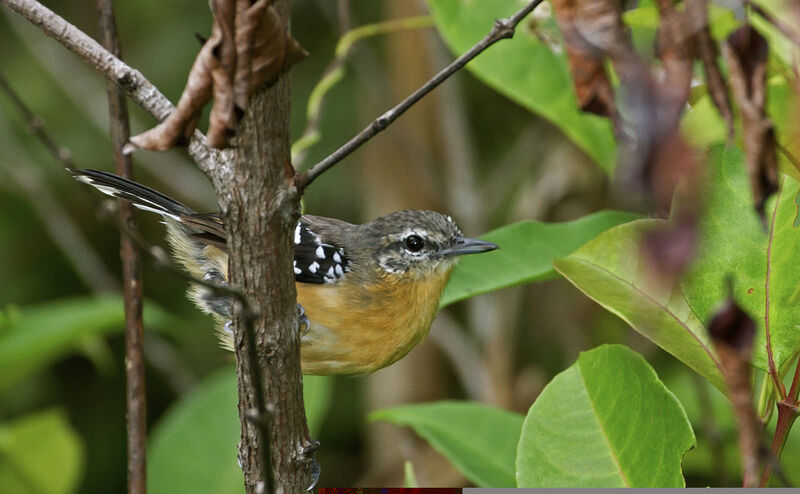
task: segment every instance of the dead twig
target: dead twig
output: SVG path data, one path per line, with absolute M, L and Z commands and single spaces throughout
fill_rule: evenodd
M 165 119 L 175 108 L 163 94 L 138 71 L 124 63 L 86 34 L 35 0 L 0 0 L 0 4 L 5 5 L 41 29 L 49 36 L 83 59 L 109 80 L 120 86 L 133 101 L 159 120 Z M 197 130 L 193 135 L 188 150 L 199 167 L 208 174 L 215 169 L 223 168 L 228 169 L 233 155 L 209 147 L 204 136 Z
M 493 28 L 484 38 L 397 105 L 380 116 L 350 140 L 306 172 L 297 176 L 295 181 L 300 190 L 304 189 L 323 173 L 350 154 L 380 132 L 384 130 L 402 114 L 444 81 L 489 47 L 502 39 L 511 38 L 517 25 L 524 18 L 538 6 L 544 0 L 534 0 L 508 18 L 496 20 Z
M 128 494 L 146 494 L 146 449 L 147 429 L 146 386 L 145 373 L 141 265 L 138 253 L 130 237 L 123 235 L 120 239 L 120 255 L 122 264 L 124 309 L 126 326 L 125 336 L 126 408 L 128 467 Z M 116 172 L 122 177 L 133 179 L 132 158 L 123 154 L 122 149 L 131 133 L 124 94 L 117 86 L 108 80 L 107 89 L 110 129 Z M 104 47 L 117 57 L 121 56 L 112 0 L 97 0 L 96 4 Z M 120 201 L 119 210 L 120 222 L 135 230 L 136 220 L 133 205 L 126 201 Z

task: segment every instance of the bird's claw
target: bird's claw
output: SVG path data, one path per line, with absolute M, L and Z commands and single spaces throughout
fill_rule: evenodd
M 302 328 L 302 336 L 305 336 L 309 332 L 311 324 L 309 318 L 305 315 L 305 310 L 302 305 L 298 303 L 297 306 L 298 317 L 299 325 L 299 329 Z
M 319 449 L 320 445 L 319 441 L 312 439 L 310 444 L 305 447 L 303 451 L 303 455 L 310 456 L 311 462 L 310 466 L 312 479 L 310 486 L 306 488 L 306 492 L 311 491 L 318 483 L 321 472 L 321 467 L 318 461 L 312 455 Z
M 311 462 L 311 484 L 306 490 L 307 493 L 316 487 L 317 483 L 318 483 L 321 471 L 321 468 L 319 463 L 316 459 L 312 457 Z

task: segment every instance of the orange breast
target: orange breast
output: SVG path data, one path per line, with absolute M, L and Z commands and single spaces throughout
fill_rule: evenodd
M 427 333 L 434 318 L 440 297 L 447 280 L 445 276 L 437 280 L 415 281 L 397 281 L 376 285 L 351 287 L 345 280 L 341 286 L 297 283 L 298 302 L 304 307 L 311 322 L 309 333 L 302 338 L 301 357 L 303 372 L 307 374 L 366 374 L 391 364 L 406 355 Z

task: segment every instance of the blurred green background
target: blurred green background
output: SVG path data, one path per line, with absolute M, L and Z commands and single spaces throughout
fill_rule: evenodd
M 35 138 L 6 95 L 0 94 L 0 301 L 0 331 L 15 331 L 16 345 L 29 345 L 31 360 L 10 364 L 15 348 L 7 349 L 6 378 L 0 375 L 0 479 L 16 476 L 8 452 L 45 437 L 58 438 L 58 444 L 41 443 L 40 449 L 59 453 L 54 461 L 68 471 L 60 485 L 30 492 L 123 493 L 125 484 L 124 376 L 117 229 L 99 217 L 100 196 L 73 181 Z M 571 364 L 580 352 L 606 342 L 625 343 L 644 355 L 689 409 L 697 402 L 694 425 L 701 445 L 685 461 L 688 485 L 704 485 L 737 477 L 732 421 L 701 426 L 712 404 L 722 416 L 728 416 L 720 394 L 697 380 L 680 364 L 586 298 L 564 280 L 558 279 L 503 290 L 457 303 L 440 313 L 428 338 L 401 361 L 366 378 L 330 378 L 331 396 L 320 411 L 317 437 L 320 441 L 321 486 L 401 486 L 404 461 L 410 461 L 421 486 L 456 486 L 469 484 L 443 457 L 409 430 L 364 419 L 369 412 L 394 405 L 443 399 L 471 399 L 524 413 L 550 378 Z M 401 208 L 436 209 L 453 215 L 467 235 L 475 236 L 518 220 L 567 221 L 612 206 L 607 173 L 549 123 L 462 71 L 410 110 L 393 125 L 313 184 L 305 196 L 305 211 L 360 223 Z M 7 9 L 0 10 L 0 70 L 59 145 L 68 148 L 77 167 L 112 170 L 104 80 L 80 60 Z M 375 37 L 356 43 L 346 61 L 344 79 L 327 94 L 319 127 L 321 138 L 300 164 L 311 166 L 441 69 L 453 57 L 433 27 Z M 218 348 L 211 321 L 185 299 L 186 282 L 144 261 L 148 420 L 151 427 L 211 374 L 231 366 L 232 355 Z M 180 0 L 114 2 L 124 58 L 176 102 L 199 45 L 193 34 L 208 35 L 211 17 L 204 2 Z M 406 0 L 293 0 L 292 33 L 312 55 L 292 70 L 292 139 L 304 133 L 308 96 L 332 59 L 337 39 L 349 28 L 388 19 L 427 14 L 426 3 Z M 136 179 L 203 211 L 216 210 L 212 187 L 181 149 L 163 153 L 135 153 Z M 95 10 L 82 1 L 51 1 L 47 6 L 97 39 Z M 153 242 L 164 246 L 162 227 L 154 215 L 140 214 L 140 231 Z M 133 133 L 154 125 L 154 120 L 131 103 Z M 46 334 L 52 324 L 69 334 L 58 341 Z M 57 475 L 51 466 L 39 471 L 34 464 L 31 475 Z M 235 460 L 235 437 L 224 454 Z M 29 428 L 24 421 L 41 418 Z

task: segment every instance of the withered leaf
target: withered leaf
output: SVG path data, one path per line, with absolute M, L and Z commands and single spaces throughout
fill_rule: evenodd
M 731 85 L 734 97 L 741 112 L 746 160 L 756 209 L 763 219 L 765 201 L 778 187 L 776 144 L 773 126 L 765 111 L 768 43 L 753 27 L 745 25 L 734 32 L 728 39 L 724 49 L 725 57 L 729 67 Z
M 622 122 L 614 100 L 614 91 L 607 74 L 604 64 L 605 59 L 610 59 L 621 77 L 625 78 L 630 63 L 635 58 L 628 32 L 622 21 L 622 10 L 619 0 L 553 0 L 554 15 L 563 34 L 575 91 L 582 110 L 609 117 L 612 121 L 618 140 L 624 140 Z
M 605 56 L 603 50 L 589 42 L 580 31 L 579 26 L 588 24 L 592 20 L 580 18 L 589 13 L 597 15 L 597 12 L 587 12 L 586 2 L 571 0 L 554 0 L 552 4 L 556 21 L 562 31 L 574 87 L 581 110 L 607 117 L 614 117 L 616 113 L 613 89 L 603 64 Z M 612 11 L 612 15 L 617 19 L 619 14 L 611 2 L 606 2 L 606 7 Z M 618 22 L 614 27 L 621 28 Z
M 130 139 L 124 152 L 130 152 L 136 149 L 165 150 L 177 145 L 187 144 L 199 119 L 203 107 L 213 95 L 214 102 L 209 119 L 208 142 L 215 147 L 225 147 L 234 133 L 236 125 L 245 112 L 250 94 L 260 85 L 274 80 L 281 72 L 307 55 L 298 42 L 291 37 L 275 9 L 270 6 L 271 0 L 258 0 L 251 5 L 250 0 L 212 0 L 210 4 L 214 17 L 211 36 L 205 41 L 190 71 L 186 86 L 174 111 L 159 125 Z

